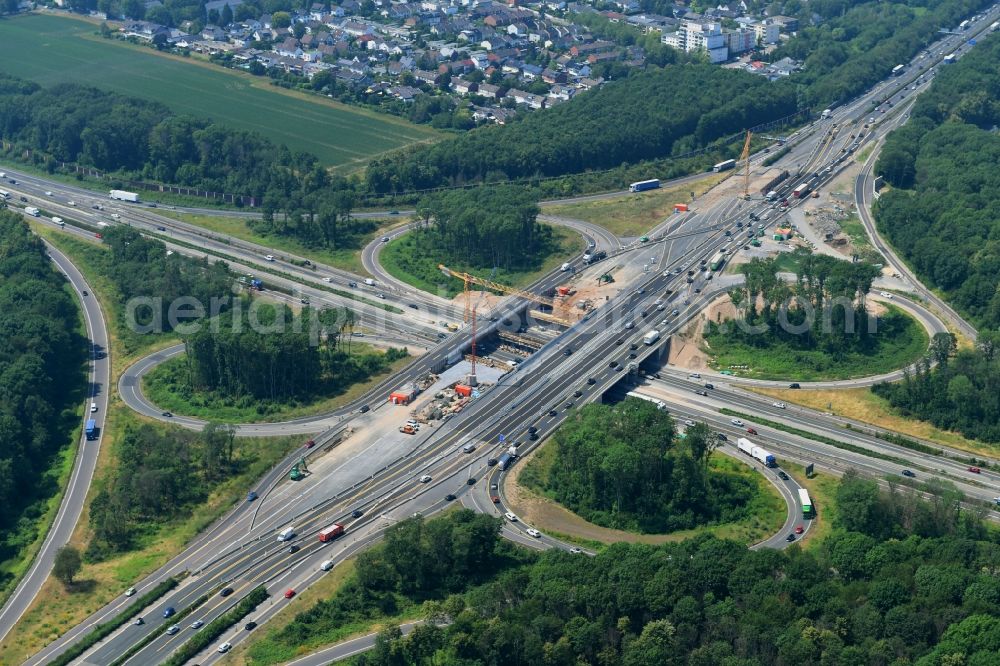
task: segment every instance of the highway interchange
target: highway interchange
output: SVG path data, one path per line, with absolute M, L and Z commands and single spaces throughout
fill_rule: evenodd
M 379 417 L 389 390 L 455 362 L 468 339 L 468 330 L 439 340 L 441 314 L 456 323 L 462 315 L 452 303 L 402 287 L 377 271 L 379 242 L 365 248 L 365 266 L 382 284 L 349 292 L 352 298 L 333 293 L 323 276 L 335 280 L 338 291 L 359 278 L 327 267 L 302 267 L 262 246 L 223 238 L 140 207 L 121 205 L 117 214 L 137 228 L 163 239 L 176 252 L 223 256 L 238 270 L 260 274 L 314 303 L 349 304 L 371 325 L 425 343 L 429 350 L 399 374 L 337 413 L 280 424 L 241 424 L 241 435 L 320 433 L 313 455 L 341 475 L 334 487 L 321 483 L 320 472 L 297 484 L 282 481 L 288 468 L 279 466 L 257 485 L 260 501 L 237 506 L 164 567 L 136 585 L 141 592 L 168 576 L 189 571 L 182 584 L 148 609 L 134 609 L 148 620 L 143 626 L 126 625 L 85 656 L 86 663 L 105 664 L 163 624 L 162 610 L 169 605 L 181 610 L 205 593 L 210 598 L 190 619 L 212 620 L 261 583 L 274 595 L 251 617 L 260 624 L 283 606 L 284 589 L 302 589 L 322 575 L 318 563 L 331 559 L 336 565 L 378 539 L 387 526 L 418 512 L 427 515 L 448 505 L 445 493 L 478 510 L 502 514 L 506 506 L 491 501 L 501 471 L 486 464 L 511 442 L 519 442 L 524 454 L 560 425 L 569 409 L 619 393 L 623 378 L 643 393 L 665 400 L 676 418 L 701 420 L 733 441 L 743 431 L 718 412 L 726 407 L 858 445 L 904 464 L 855 453 L 759 424 L 760 441 L 781 458 L 840 472 L 852 467 L 877 477 L 912 469 L 917 475 L 949 478 L 972 501 L 989 504 L 1000 491 L 1000 476 L 987 471 L 972 478 L 963 452 L 946 450 L 940 457 L 919 453 L 874 437 L 874 427 L 854 424 L 861 432 L 846 432 L 843 420 L 802 408 L 777 408 L 769 401 L 741 390 L 737 381 L 726 378 L 704 397 L 693 393 L 704 383 L 672 372 L 637 374 L 628 365 L 659 368 L 662 349 L 641 344 L 642 335 L 655 325 L 667 339 L 731 283 L 706 281 L 701 273 L 688 285 L 685 271 L 736 238 L 736 222 L 771 209 L 765 202 L 728 199 L 710 208 L 668 218 L 649 233 L 651 244 L 618 249 L 618 240 L 599 230 L 575 227 L 589 240 L 624 261 L 638 260 L 656 267 L 504 377 L 469 408 L 413 442 L 411 448 L 379 469 L 347 470 L 349 448 L 335 445 L 348 425 Z M 852 154 L 864 143 L 877 141 L 904 119 L 905 104 L 897 104 L 863 140 L 854 137 L 872 111 L 871 101 L 912 83 L 922 65 L 916 60 L 904 76 L 879 85 L 873 92 L 788 137 L 789 153 L 779 163 L 807 175 L 831 167 L 824 184 L 850 163 Z M 18 173 L 18 193 L 44 203 L 46 211 L 97 224 L 90 201 L 107 201 L 92 193 Z M 93 470 L 97 446 L 84 444 L 71 487 L 48 542 L 64 544 L 76 522 Z M 30 602 L 50 566 L 52 549 L 47 547 L 0 616 L 0 629 L 6 633 Z M 40 665 L 77 639 L 90 624 L 126 609 L 132 600 L 120 597 L 26 662 Z M 119 389 L 129 405 L 154 418 L 170 419 L 188 427 L 200 427 L 199 421 L 165 416 L 136 391 L 143 367 L 122 375 Z M 157 664 L 191 635 L 186 623 L 177 635 L 160 637 L 125 663 Z M 912 282 L 916 293 L 967 335 L 975 331 L 919 285 L 894 255 L 880 246 L 888 261 Z M 758 546 L 782 547 L 790 530 L 801 521 L 795 509 L 794 481 L 787 484 L 768 474 L 791 508 L 783 529 Z M 570 548 L 549 536 L 530 537 L 522 520 L 504 524 L 504 535 L 534 547 Z M 106 331 L 93 297 L 81 297 L 95 345 L 106 347 Z M 94 365 L 100 416 L 107 408 L 108 358 L 97 358 Z M 874 155 L 858 178 L 859 212 L 865 220 Z M 995 9 L 965 37 L 948 37 L 930 52 L 950 52 L 994 19 Z M 320 544 L 315 533 L 335 521 L 346 525 L 346 535 L 331 544 Z M 510 298 L 493 328 L 525 315 L 525 303 Z M 916 301 L 896 300 L 937 331 L 942 324 Z M 65 258 L 52 251 L 53 259 L 80 292 L 88 288 Z M 274 540 L 276 530 L 295 525 L 297 553 Z M 541 292 L 561 283 L 563 276 L 555 273 L 532 287 Z M 379 293 L 405 314 L 393 317 L 374 297 Z M 197 660 L 205 665 L 219 658 L 213 646 Z M 679 312 L 662 327 L 654 321 L 675 307 Z M 234 643 L 247 634 L 235 628 L 222 638 Z M 478 446 L 473 454 L 463 454 L 460 447 L 472 441 Z M 802 175 L 783 184 L 785 194 L 803 179 Z M 654 300 L 669 298 L 668 308 L 657 312 Z M 537 442 L 528 438 L 528 426 L 537 428 Z M 217 596 L 226 585 L 235 589 L 231 596 Z M 265 254 L 280 256 L 277 263 L 261 259 Z M 362 404 L 371 404 L 371 412 L 359 414 Z M 268 270 L 280 261 L 280 275 Z M 754 155 L 755 168 L 765 155 Z

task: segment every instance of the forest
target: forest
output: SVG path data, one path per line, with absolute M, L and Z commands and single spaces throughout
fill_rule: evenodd
M 9 560 L 37 538 L 47 500 L 58 491 L 59 466 L 53 464 L 81 426 L 80 409 L 87 397 L 85 367 L 87 345 L 80 333 L 79 309 L 65 288 L 66 280 L 51 265 L 43 242 L 32 234 L 19 215 L 0 209 L 0 382 L 0 508 L 0 561 Z M 7 585 L 9 574 L 0 576 L 0 587 Z
M 223 261 L 210 262 L 207 257 L 201 260 L 174 253 L 169 254 L 164 242 L 145 236 L 130 226 L 116 225 L 103 231 L 103 243 L 110 248 L 110 254 L 106 256 L 102 271 L 116 285 L 123 307 L 134 299 L 143 305 L 131 309 L 135 322 L 125 322 L 126 326 L 136 325 L 136 331 L 166 332 L 173 329 L 175 323 L 182 324 L 200 317 L 194 308 L 184 308 L 185 317 L 172 317 L 174 305 L 192 298 L 204 308 L 200 316 L 210 315 L 227 310 L 233 302 L 232 290 L 234 279 Z M 129 309 L 125 306 L 122 310 L 124 316 L 128 316 Z
M 931 353 L 899 382 L 877 384 L 871 388 L 874 393 L 886 399 L 905 415 L 929 421 L 940 428 L 959 432 L 967 437 L 993 443 L 1000 442 L 1000 333 L 994 330 L 980 330 L 974 349 L 958 350 L 954 337 L 949 333 L 940 334 L 932 340 Z
M 474 585 L 483 584 L 497 573 L 531 560 L 531 554 L 500 538 L 501 519 L 460 508 L 428 521 L 417 516 L 388 527 L 384 540 L 358 555 L 355 572 L 332 598 L 320 601 L 312 608 L 297 614 L 292 622 L 250 649 L 248 653 L 250 664 L 285 663 L 300 654 L 301 646 L 321 646 L 327 636 L 335 636 L 344 627 L 365 626 L 371 621 L 414 609 L 424 602 L 437 603 Z
M 372 161 L 366 173 L 367 186 L 378 194 L 476 182 L 553 176 L 616 167 L 620 164 L 685 154 L 745 129 L 796 112 L 795 90 L 784 86 L 772 86 L 763 78 L 703 64 L 688 64 L 646 70 L 580 95 L 571 102 L 540 113 L 531 114 L 509 125 L 484 127 L 434 145 L 404 149 Z M 704 93 L 710 90 L 727 90 L 724 98 Z
M 205 393 L 225 401 L 279 403 L 336 393 L 383 370 L 394 361 L 407 355 L 406 349 L 390 349 L 384 353 L 352 354 L 350 348 L 351 335 L 340 335 L 350 328 L 354 320 L 353 312 L 345 309 L 316 312 L 307 307 L 298 315 L 285 305 L 264 304 L 259 307 L 248 305 L 230 313 L 225 313 L 211 326 L 203 326 L 185 338 L 186 364 L 175 388 L 190 400 L 192 394 Z
M 929 90 L 920 96 L 913 108 L 909 122 L 889 135 L 875 170 L 893 187 L 882 194 L 874 209 L 878 227 L 924 282 L 941 290 L 952 304 L 980 327 L 1000 329 L 1000 174 L 995 166 L 1000 163 L 1000 135 L 995 131 L 1000 119 L 1000 35 L 982 39 L 974 49 L 938 74 Z
M 671 417 L 650 402 L 629 398 L 615 406 L 589 405 L 576 412 L 559 428 L 549 446 L 555 447 L 556 462 L 548 470 L 543 489 L 547 495 L 587 520 L 606 527 L 649 533 L 664 533 L 712 523 L 730 522 L 746 517 L 747 507 L 757 490 L 746 477 L 709 470 L 708 461 L 719 441 L 703 424 L 688 428 L 684 437 L 678 437 Z
M 134 547 L 143 535 L 151 534 L 162 524 L 186 516 L 194 506 L 206 499 L 214 485 L 238 472 L 255 455 L 235 445 L 235 431 L 227 426 L 209 423 L 199 434 L 182 429 L 165 429 L 150 425 L 128 425 L 116 443 L 118 462 L 114 471 L 95 496 L 90 506 L 89 521 L 95 535 L 88 545 L 87 556 L 93 560 L 99 560 L 117 552 L 124 552 Z
M 958 495 L 944 487 L 928 502 L 908 490 L 882 488 L 848 471 L 837 490 L 835 530 L 820 543 L 804 550 L 796 544 L 786 550 L 750 550 L 736 543 L 707 536 L 657 546 L 621 543 L 604 548 L 594 558 L 551 548 L 531 563 L 502 571 L 489 582 L 431 608 L 430 617 L 446 624 L 426 623 L 404 639 L 394 627 L 382 631 L 373 650 L 353 658 L 354 666 L 492 665 L 611 666 L 687 665 L 692 666 L 885 666 L 917 663 L 921 666 L 994 665 L 1000 638 L 1000 579 L 996 574 L 1000 548 L 977 516 L 958 508 Z

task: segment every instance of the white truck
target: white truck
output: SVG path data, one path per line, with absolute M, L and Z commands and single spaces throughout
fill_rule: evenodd
M 61 227 L 65 227 L 65 223 L 63 219 L 57 216 L 52 216 L 51 221 Z
M 646 345 L 652 345 L 658 340 L 660 336 L 660 332 L 654 329 L 646 333 L 643 338 L 643 343 Z
M 277 542 L 285 542 L 291 540 L 295 535 L 295 531 L 294 527 L 288 527 L 283 530 L 277 535 Z
M 39 209 L 35 207 L 26 207 L 24 210 L 25 214 L 36 217 L 40 216 L 39 215 Z
M 117 200 L 136 203 L 139 202 L 139 195 L 136 193 L 119 190 L 110 190 L 109 194 L 110 198 Z
M 824 111 L 823 109 L 821 116 L 823 119 L 827 119 L 831 117 L 832 115 L 832 110 L 830 109 L 825 109 Z

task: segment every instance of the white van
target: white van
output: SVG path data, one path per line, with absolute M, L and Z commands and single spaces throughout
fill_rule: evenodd
M 277 535 L 277 542 L 284 542 L 292 539 L 295 535 L 294 527 L 287 527 Z
M 376 283 L 374 279 L 368 278 L 366 279 L 365 280 L 365 284 L 369 286 L 375 286 Z
M 326 560 L 321 563 L 320 568 L 323 571 L 329 571 L 333 568 L 333 564 L 332 560 Z

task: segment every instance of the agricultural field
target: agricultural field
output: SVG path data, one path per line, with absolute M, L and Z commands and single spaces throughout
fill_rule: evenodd
M 196 59 L 160 54 L 146 48 L 100 37 L 95 24 L 58 16 L 35 14 L 0 20 L 0 69 L 46 86 L 63 82 L 77 82 L 157 101 L 180 113 L 211 118 L 235 128 L 256 131 L 294 150 L 315 153 L 325 164 L 347 171 L 356 170 L 378 154 L 413 143 L 433 141 L 440 135 L 431 128 L 418 126 L 398 118 L 271 86 L 268 79 L 227 69 Z

